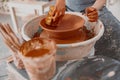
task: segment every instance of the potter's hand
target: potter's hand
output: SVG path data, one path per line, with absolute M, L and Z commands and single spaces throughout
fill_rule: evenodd
M 55 6 L 55 8 L 53 12 L 53 21 L 56 21 L 58 17 L 63 16 L 65 13 L 65 0 L 57 0 Z
M 98 19 L 98 12 L 96 8 L 92 7 L 87 7 L 89 8 L 86 8 L 85 12 L 87 16 L 88 17 L 90 22 L 96 22 Z

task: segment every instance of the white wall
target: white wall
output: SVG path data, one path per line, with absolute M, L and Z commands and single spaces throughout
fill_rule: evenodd
M 120 22 L 120 0 L 107 0 L 107 7 L 113 14 Z

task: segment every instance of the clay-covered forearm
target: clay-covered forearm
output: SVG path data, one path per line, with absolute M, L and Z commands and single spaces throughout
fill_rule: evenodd
M 97 8 L 95 9 L 100 10 L 105 4 L 107 0 L 96 0 L 96 1 L 93 5 L 92 7 Z
M 53 16 L 52 18 L 53 20 L 54 23 L 56 21 L 58 17 L 63 16 L 65 13 L 66 8 L 65 7 L 65 0 L 56 0 L 55 7 L 52 14 Z
M 58 1 L 66 1 L 64 0 L 55 0 Z
M 65 3 L 65 0 L 56 0 L 56 3 L 62 3 L 60 2 Z

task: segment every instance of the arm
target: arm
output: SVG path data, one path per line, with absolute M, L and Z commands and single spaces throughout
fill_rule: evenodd
M 53 14 L 54 18 L 53 16 L 53 21 L 55 21 L 57 17 L 58 17 L 65 14 L 65 8 L 66 10 L 65 5 L 65 0 L 56 0 L 55 7 L 54 12 L 53 10 Z
M 96 1 L 93 5 L 92 7 L 97 8 L 95 9 L 99 10 L 103 7 L 106 2 L 106 0 L 96 0 Z
M 90 22 L 96 22 L 98 19 L 98 10 L 99 10 L 103 7 L 106 2 L 106 0 L 96 0 L 96 2 L 91 6 L 87 8 L 86 9 L 86 14 L 89 19 Z
M 106 0 L 96 0 L 94 4 L 90 7 L 86 8 L 86 15 L 88 16 L 89 20 L 89 21 L 93 22 L 97 21 L 98 17 L 98 12 L 97 11 L 101 9 L 104 5 L 106 2 Z M 56 0 L 55 9 L 53 15 L 54 13 L 54 17 L 53 20 L 55 21 L 57 17 L 62 16 L 60 15 L 64 15 L 65 11 L 65 0 Z

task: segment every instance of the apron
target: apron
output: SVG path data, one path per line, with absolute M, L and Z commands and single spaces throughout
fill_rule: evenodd
M 86 7 L 91 6 L 92 6 L 92 4 L 97 0 L 66 0 L 66 6 L 68 7 L 67 10 L 70 11 L 80 12 L 86 8 Z
M 109 10 L 108 12 L 108 9 L 104 6 L 99 12 L 99 19 L 103 22 L 105 29 L 104 35 L 102 36 L 100 40 L 99 39 L 95 45 L 95 54 L 100 55 L 108 56 L 114 58 L 118 60 L 120 60 L 120 23 L 113 15 Z M 68 7 L 67 10 L 70 11 L 80 12 L 85 9 L 85 8 L 93 5 L 96 0 L 66 0 L 66 6 Z
M 96 54 L 100 54 L 114 58 L 118 60 L 120 60 L 120 21 L 118 21 L 118 18 L 117 20 L 109 10 L 108 12 L 108 10 L 105 6 L 104 8 L 100 10 L 99 17 L 99 19 L 103 22 L 105 29 L 104 34 L 101 39 L 97 42 L 95 46 L 96 52 Z

